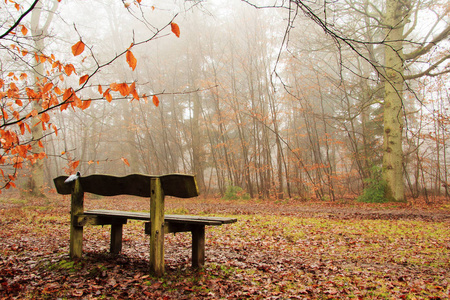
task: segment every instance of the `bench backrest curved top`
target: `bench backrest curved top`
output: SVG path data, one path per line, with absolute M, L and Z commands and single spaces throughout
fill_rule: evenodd
M 170 174 L 157 176 L 140 174 L 133 174 L 121 177 L 111 175 L 96 174 L 78 178 L 83 191 L 103 196 L 130 195 L 145 197 L 151 197 L 150 184 L 152 178 L 160 178 L 162 188 L 165 195 L 181 198 L 189 198 L 198 196 L 199 194 L 197 183 L 194 175 L 180 174 Z M 60 176 L 54 179 L 55 186 L 59 194 L 71 194 L 74 182 L 68 183 L 64 182 L 69 176 Z

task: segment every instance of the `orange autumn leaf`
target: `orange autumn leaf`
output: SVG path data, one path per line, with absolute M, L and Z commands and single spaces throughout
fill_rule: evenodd
M 59 95 L 62 93 L 62 92 L 59 87 L 56 86 L 54 90 L 55 93 Z
M 177 24 L 172 22 L 171 25 L 171 30 L 179 39 L 180 35 L 180 30 L 178 25 Z
M 53 85 L 54 84 L 50 82 L 46 84 L 43 89 L 43 93 L 47 93 L 48 92 L 52 89 Z
M 114 83 L 110 85 L 110 86 L 113 91 L 119 91 L 122 96 L 126 96 L 129 95 L 130 91 L 129 86 L 125 83 L 120 83 L 118 84 Z
M 66 89 L 63 95 L 63 101 L 68 101 L 73 97 L 73 93 L 74 93 L 72 88 L 68 88 L 70 89 Z
M 152 99 L 153 103 L 157 108 L 159 104 L 159 100 L 157 96 L 155 95 L 153 95 Z
M 87 109 L 90 105 L 91 104 L 91 100 L 90 99 L 88 100 L 84 100 L 83 99 L 82 104 L 80 108 L 83 110 Z
M 112 101 L 112 97 L 110 93 L 109 94 L 110 89 L 108 88 L 103 94 L 103 95 L 106 99 L 109 103 L 110 102 Z
M 74 169 L 76 169 L 78 166 L 80 162 L 79 160 L 77 161 L 75 161 L 71 163 L 71 167 Z
M 129 65 L 132 69 L 134 72 L 137 62 L 137 61 L 133 54 L 129 49 L 126 54 L 126 60 Z
M 78 56 L 79 55 L 83 52 L 85 48 L 85 44 L 81 41 L 78 42 L 72 46 L 72 52 L 74 56 Z
M 58 135 L 58 130 L 56 126 L 57 125 L 52 124 L 52 127 L 56 136 Z
M 38 145 L 40 148 L 44 148 L 43 144 L 41 140 L 38 141 Z
M 25 126 L 23 122 L 19 122 L 18 124 L 22 135 L 24 135 L 25 131 Z
M 16 186 L 14 182 L 11 181 L 7 183 L 6 182 L 5 189 L 10 189 L 11 187 L 15 188 Z M 15 164 L 14 166 L 16 166 Z M 21 169 L 21 166 L 20 167 Z
M 83 75 L 85 76 L 80 77 L 79 81 L 79 85 L 81 85 L 87 81 L 89 77 L 89 75 L 85 74 L 87 75 Z
M 127 166 L 131 166 L 130 165 L 128 161 L 125 157 L 121 157 L 121 159 Z
M 17 153 L 22 157 L 26 158 L 27 156 L 28 150 L 32 147 L 27 147 L 31 145 L 21 145 L 16 147 Z
M 139 96 L 136 90 L 135 83 L 134 81 L 129 87 L 129 91 L 131 95 L 132 94 L 133 95 L 133 99 L 139 100 Z
M 83 106 L 82 105 L 82 100 L 74 93 L 73 92 L 72 98 L 73 102 L 72 100 L 71 105 L 73 108 L 74 106 L 79 107 Z
M 72 72 L 76 73 L 75 70 L 74 66 L 72 64 L 68 64 L 64 66 L 64 70 L 68 77 L 69 76 L 73 73 Z
M 57 99 L 55 94 L 51 94 L 53 95 L 50 95 L 50 99 L 49 102 L 50 106 L 58 105 L 59 104 L 58 97 Z
M 98 85 L 98 92 L 101 94 L 103 94 L 102 87 L 101 85 Z
M 50 121 L 50 117 L 48 113 L 45 112 L 41 114 L 40 118 L 42 122 L 47 123 Z
M 122 96 L 126 96 L 129 95 L 130 91 L 129 93 L 129 88 L 127 84 L 126 83 L 122 83 L 120 84 L 119 85 L 119 91 Z
M 28 31 L 28 30 L 23 24 L 21 30 L 21 31 L 23 35 L 26 35 Z

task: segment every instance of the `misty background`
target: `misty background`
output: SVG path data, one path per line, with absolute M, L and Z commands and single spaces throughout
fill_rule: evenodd
M 383 95 L 382 80 L 374 68 L 374 61 L 383 61 L 383 30 L 375 18 L 365 17 L 365 13 L 383 9 L 383 1 L 340 1 L 328 3 L 326 19 L 335 31 L 367 43 L 356 43 L 356 50 L 339 43 L 303 13 L 281 8 L 256 9 L 248 3 L 236 0 L 214 1 L 142 1 L 141 6 L 125 1 L 61 1 L 57 8 L 44 41 L 46 52 L 71 61 L 78 72 L 65 81 L 66 86 L 77 86 L 80 75 L 92 73 L 98 64 L 107 62 L 132 44 L 149 39 L 158 33 L 157 37 L 132 49 L 138 65 L 133 72 L 124 59 L 118 59 L 99 72 L 80 93 L 83 99 L 92 99 L 91 106 L 85 110 L 51 111 L 52 120 L 59 132 L 45 137 L 45 151 L 48 157 L 44 162 L 45 184 L 53 188 L 52 179 L 69 171 L 69 162 L 80 161 L 77 168 L 84 175 L 99 173 L 122 175 L 133 173 L 160 174 L 177 172 L 195 174 L 203 195 L 224 195 L 232 190 L 244 197 L 262 197 L 334 200 L 338 198 L 358 196 L 367 184 L 367 179 L 376 180 L 382 162 L 383 124 Z M 414 196 L 448 195 L 449 98 L 448 74 L 409 80 L 404 99 L 405 126 L 403 143 L 405 180 L 408 194 Z M 423 40 L 429 31 L 438 31 L 442 24 L 432 26 L 445 8 L 445 2 L 424 2 L 408 29 L 410 35 L 406 47 L 414 47 L 414 40 Z M 149 95 L 148 100 L 137 100 L 115 93 L 111 103 L 99 96 L 98 86 L 119 82 L 135 83 L 138 93 Z M 74 59 L 70 47 L 81 39 L 89 49 Z M 157 31 L 172 21 L 179 25 L 181 34 L 178 39 L 168 28 Z M 427 68 L 430 61 L 423 59 L 408 67 L 415 72 Z M 448 52 L 449 40 L 429 56 Z M 157 95 L 160 102 L 156 108 L 150 95 Z M 25 167 L 20 173 L 23 182 L 29 174 Z M 323 14 L 323 6 L 318 2 L 315 13 Z M 292 14 L 298 14 L 293 22 Z

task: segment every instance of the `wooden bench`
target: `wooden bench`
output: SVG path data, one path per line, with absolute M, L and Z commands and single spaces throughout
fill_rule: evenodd
M 73 182 L 65 183 L 67 176 L 61 176 L 53 179 L 58 193 L 66 195 L 71 194 L 70 250 L 70 258 L 78 258 L 82 256 L 83 227 L 89 225 L 111 225 L 110 253 L 117 254 L 122 250 L 122 238 L 123 226 L 129 220 L 140 220 L 145 222 L 145 233 L 150 234 L 150 271 L 157 276 L 162 276 L 164 272 L 164 233 L 187 232 L 192 232 L 192 266 L 196 268 L 204 266 L 205 258 L 205 225 L 217 226 L 238 221 L 232 218 L 208 217 L 181 215 L 164 215 L 164 201 L 165 195 L 183 198 L 198 197 L 198 188 L 196 183 L 195 176 L 182 174 L 172 174 L 157 176 L 134 174 L 122 177 L 107 175 L 96 174 L 84 177 L 80 177 Z M 106 210 L 94 210 L 84 211 L 84 192 L 105 196 L 124 195 L 131 195 L 145 197 L 150 197 L 150 212 L 137 212 Z

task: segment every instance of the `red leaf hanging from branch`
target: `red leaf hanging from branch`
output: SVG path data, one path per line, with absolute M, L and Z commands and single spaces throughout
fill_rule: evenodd
M 152 99 L 153 103 L 157 108 L 159 104 L 159 100 L 157 96 L 155 95 L 153 95 Z
M 21 27 L 21 31 L 24 36 L 27 34 L 28 30 L 23 24 Z
M 79 55 L 83 52 L 85 48 L 85 44 L 81 41 L 78 42 L 72 46 L 72 52 L 74 56 L 78 56 Z
M 172 22 L 171 25 L 171 30 L 179 39 L 180 35 L 180 30 L 178 25 L 177 24 Z
M 137 62 L 137 61 L 133 54 L 129 49 L 126 53 L 126 60 L 129 65 L 132 69 L 134 72 Z
M 87 75 L 85 75 L 81 77 L 80 77 L 79 81 L 79 85 L 81 85 L 86 82 L 89 77 L 89 75 L 85 74 Z

